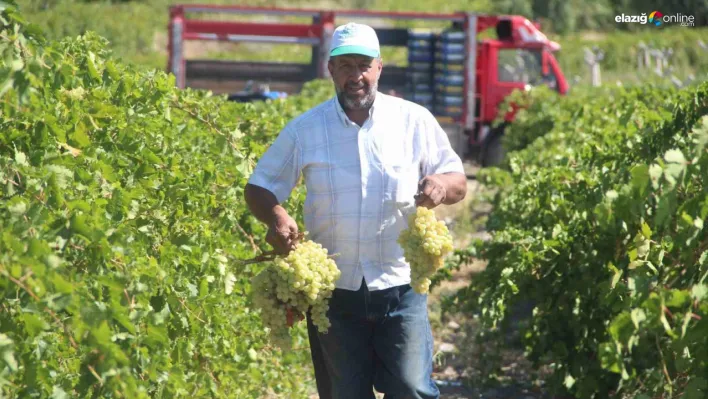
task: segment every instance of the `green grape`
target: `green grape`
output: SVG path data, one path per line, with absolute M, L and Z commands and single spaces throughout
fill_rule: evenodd
M 444 265 L 444 259 L 453 249 L 452 237 L 444 222 L 437 220 L 433 211 L 424 207 L 417 207 L 416 212 L 409 215 L 408 220 L 408 227 L 401 232 L 397 241 L 404 251 L 404 257 L 411 267 L 411 285 L 416 293 L 428 293 L 431 282 L 429 278 Z
M 263 323 L 269 330 L 272 342 L 280 348 L 287 350 L 291 348 L 291 339 L 287 322 L 287 307 L 303 314 L 310 310 L 313 322 L 320 332 L 326 332 L 331 326 L 326 314 L 329 307 L 328 301 L 335 287 L 335 283 L 341 274 L 333 259 L 329 258 L 327 250 L 318 243 L 306 240 L 297 244 L 293 250 L 286 256 L 277 258 L 256 276 L 252 280 L 254 305 L 261 310 Z

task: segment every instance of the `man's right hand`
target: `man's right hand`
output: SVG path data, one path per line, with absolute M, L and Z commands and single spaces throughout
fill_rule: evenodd
M 271 245 L 278 254 L 287 255 L 294 247 L 297 242 L 298 228 L 297 224 L 293 218 L 289 216 L 285 210 L 276 212 L 272 223 L 269 227 L 266 237 L 266 241 Z

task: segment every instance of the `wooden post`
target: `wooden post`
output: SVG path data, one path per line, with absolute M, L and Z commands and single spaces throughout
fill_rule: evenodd
M 671 48 L 664 48 L 662 51 L 663 55 L 662 59 L 663 63 L 663 67 L 664 69 L 668 68 L 671 57 L 672 59 L 673 53 L 673 49 Z
M 663 54 L 660 50 L 652 49 L 651 52 L 651 56 L 655 58 L 655 65 L 654 72 L 658 75 L 663 77 L 663 73 L 662 69 L 663 63 L 662 59 L 664 55 Z
M 591 84 L 596 87 L 601 85 L 601 77 L 600 62 L 604 57 L 604 52 L 600 49 L 594 46 L 592 50 L 588 49 L 587 47 L 584 49 L 585 53 L 585 62 L 588 66 L 590 70 L 591 80 Z
M 650 63 L 649 48 L 643 41 L 638 44 L 637 62 L 639 70 L 640 69 L 648 68 Z

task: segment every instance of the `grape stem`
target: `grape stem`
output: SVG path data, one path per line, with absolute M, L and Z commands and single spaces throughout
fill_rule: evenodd
M 246 265 L 275 260 L 279 255 L 275 250 L 271 251 L 267 251 L 262 254 L 250 259 L 240 260 L 240 264 L 244 266 Z M 332 254 L 327 256 L 329 258 L 335 258 L 340 254 Z
M 273 261 L 277 257 L 277 253 L 273 250 L 274 251 L 270 251 L 264 252 L 264 253 L 253 258 L 244 260 L 240 260 L 240 264 L 242 265 L 246 265 L 258 263 L 268 261 Z

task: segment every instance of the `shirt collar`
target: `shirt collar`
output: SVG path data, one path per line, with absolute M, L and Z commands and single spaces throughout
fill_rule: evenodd
M 346 114 L 341 105 L 335 93 L 333 100 L 336 112 L 340 120 L 344 126 L 349 126 L 349 124 L 353 123 Z M 380 112 L 375 112 L 377 109 L 382 107 L 383 99 L 383 93 L 377 91 L 374 101 L 372 105 L 369 110 L 369 118 L 373 119 L 375 115 Z

